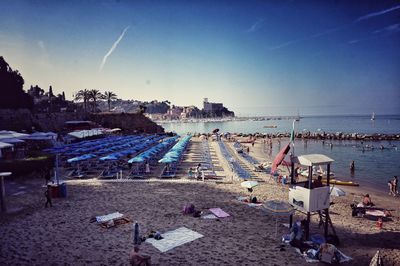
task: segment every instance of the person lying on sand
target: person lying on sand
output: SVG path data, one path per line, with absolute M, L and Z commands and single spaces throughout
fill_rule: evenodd
M 370 194 L 366 194 L 364 197 L 362 202 L 364 206 L 374 206 L 374 204 L 373 204 L 369 195 Z
M 151 264 L 151 258 L 150 256 L 144 255 L 139 254 L 139 246 L 137 245 L 135 245 L 133 250 L 131 251 L 130 256 L 130 264 L 133 266 L 150 266 Z

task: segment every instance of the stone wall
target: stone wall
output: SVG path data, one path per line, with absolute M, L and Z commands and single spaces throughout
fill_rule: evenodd
M 25 131 L 30 132 L 33 128 L 38 131 L 46 131 L 58 132 L 63 130 L 65 121 L 76 120 L 91 120 L 105 127 L 112 128 L 120 128 L 128 133 L 138 132 L 155 133 L 160 133 L 164 132 L 164 129 L 153 122 L 142 114 L 126 113 L 103 113 L 93 114 L 75 113 L 71 112 L 46 114 L 47 113 L 33 114 L 27 109 L 19 109 L 15 110 L 5 109 L 0 109 L 0 130 L 4 130 Z

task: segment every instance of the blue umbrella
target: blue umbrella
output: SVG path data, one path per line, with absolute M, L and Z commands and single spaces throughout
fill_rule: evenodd
M 85 160 L 93 158 L 97 157 L 96 156 L 92 154 L 87 154 L 77 157 L 72 158 L 67 160 L 68 163 L 76 162 Z
M 112 160 L 118 160 L 118 157 L 115 155 L 110 155 L 103 157 L 99 158 L 99 160 L 105 161 Z
M 145 161 L 145 159 L 141 156 L 137 156 L 133 158 L 129 160 L 128 159 L 128 163 L 140 163 Z

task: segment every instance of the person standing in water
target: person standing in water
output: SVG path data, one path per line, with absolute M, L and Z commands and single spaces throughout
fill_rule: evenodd
M 350 165 L 350 171 L 353 172 L 354 172 L 355 168 L 355 163 L 353 160 L 352 163 Z

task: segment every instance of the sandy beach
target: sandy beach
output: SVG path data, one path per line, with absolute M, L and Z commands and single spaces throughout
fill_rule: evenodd
M 220 180 L 203 182 L 187 178 L 185 169 L 181 171 L 177 178 L 169 180 L 161 180 L 156 176 L 143 180 L 134 180 L 107 182 L 94 179 L 82 180 L 69 180 L 67 184 L 68 198 L 53 198 L 53 208 L 44 208 L 45 199 L 42 179 L 37 177 L 8 180 L 7 206 L 10 212 L 0 217 L 0 260 L 2 265 L 129 265 L 129 254 L 133 247 L 133 223 L 124 224 L 108 229 L 101 227 L 95 222 L 90 222 L 92 217 L 119 211 L 132 221 L 139 221 L 142 236 L 151 230 L 163 233 L 183 226 L 204 236 L 163 253 L 147 242 L 141 244 L 141 252 L 151 256 L 153 265 L 309 265 L 291 246 L 281 247 L 281 236 L 289 230 L 280 224 L 288 223 L 288 219 L 279 219 L 277 237 L 275 233 L 275 217 L 266 214 L 258 207 L 251 207 L 237 200 L 237 196 L 249 196 L 248 192 L 240 185 L 240 180 L 232 180 L 232 174 L 221 156 L 217 142 L 209 143 L 216 164 L 218 164 Z M 382 192 L 363 186 L 357 188 L 341 187 L 347 192 L 347 196 L 331 198 L 335 204 L 330 208 L 331 218 L 341 242 L 339 249 L 354 260 L 341 265 L 367 265 L 377 250 L 381 250 L 385 265 L 400 265 L 400 197 L 393 198 Z M 367 192 L 377 206 L 392 210 L 392 221 L 383 223 L 383 230 L 377 229 L 375 221 L 352 217 L 350 204 Z M 288 201 L 288 187 L 277 184 L 265 173 L 254 173 L 261 182 L 252 193 L 261 201 L 274 199 Z M 193 203 L 196 209 L 206 211 L 210 208 L 222 208 L 230 217 L 211 220 L 204 219 L 182 214 L 182 208 L 187 203 Z M 261 161 L 265 161 L 262 141 L 258 140 L 254 147 L 250 147 L 250 154 Z M 311 233 L 323 233 L 323 229 L 318 229 L 318 217 L 314 215 L 311 220 Z M 304 219 L 305 215 L 295 212 L 294 220 Z M 184 169 L 190 166 L 190 160 L 183 163 Z M 18 193 L 18 187 L 23 187 L 24 193 Z

